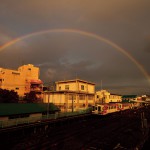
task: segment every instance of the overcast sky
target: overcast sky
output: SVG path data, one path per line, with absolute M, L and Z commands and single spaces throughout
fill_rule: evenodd
M 47 83 L 62 80 L 73 79 L 78 78 L 96 83 L 96 88 L 98 91 L 101 87 L 101 80 L 102 82 L 102 88 L 116 94 L 150 94 L 150 83 L 147 78 L 135 63 L 125 55 L 119 51 L 110 44 L 102 40 L 98 40 L 94 38 L 78 32 L 46 32 L 42 33 L 41 31 L 57 29 L 69 29 L 78 30 L 100 36 L 100 37 L 109 41 L 119 46 L 141 65 L 147 74 L 150 74 L 150 4 L 150 0 L 0 0 L 0 44 L 1 46 L 14 39 L 20 37 L 33 33 L 40 32 L 42 34 L 34 34 L 11 45 L 0 51 L 0 67 L 16 69 L 23 64 L 33 64 L 36 66 L 40 67 L 40 79 Z

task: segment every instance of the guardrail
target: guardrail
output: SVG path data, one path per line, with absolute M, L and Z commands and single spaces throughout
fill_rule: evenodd
M 91 112 L 91 109 L 88 108 L 88 109 L 76 111 L 74 112 L 61 112 L 53 114 L 45 115 L 37 117 L 33 117 L 21 118 L 14 119 L 4 120 L 0 120 L 0 128 L 10 127 L 13 126 L 17 126 L 23 124 L 28 124 L 33 123 L 38 121 L 42 121 L 46 119 L 50 119 L 52 120 L 60 118 L 73 116 L 78 115 L 89 113 Z

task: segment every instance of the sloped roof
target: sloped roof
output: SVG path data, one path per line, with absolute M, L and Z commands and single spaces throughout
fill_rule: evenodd
M 26 114 L 36 113 L 43 112 L 47 112 L 48 106 L 48 104 L 44 103 L 6 103 L 8 104 L 4 103 L 0 103 L 0 116 L 7 116 L 11 115 Z M 52 103 L 50 103 L 49 106 L 49 111 L 52 112 L 59 111 L 59 108 Z

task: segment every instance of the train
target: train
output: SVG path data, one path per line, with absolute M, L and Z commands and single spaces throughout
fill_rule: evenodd
M 92 114 L 102 115 L 106 115 L 112 113 L 125 110 L 130 109 L 140 108 L 141 107 L 149 105 L 147 103 L 143 103 L 135 102 L 133 103 L 110 103 L 100 104 L 98 103 L 92 106 Z

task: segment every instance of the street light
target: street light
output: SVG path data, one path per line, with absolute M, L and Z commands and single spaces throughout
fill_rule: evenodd
M 49 100 L 50 94 L 48 94 L 48 98 L 47 111 L 47 120 L 49 117 Z

